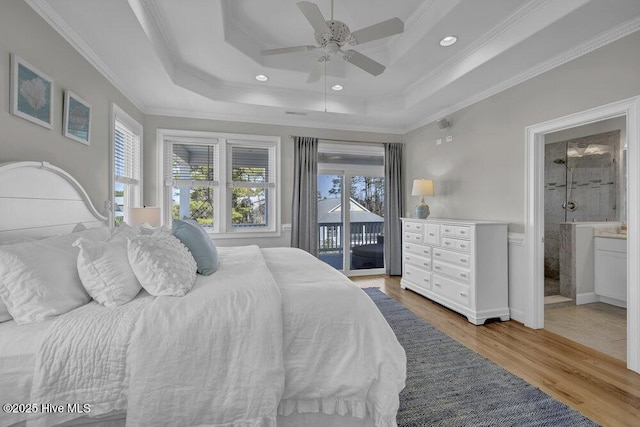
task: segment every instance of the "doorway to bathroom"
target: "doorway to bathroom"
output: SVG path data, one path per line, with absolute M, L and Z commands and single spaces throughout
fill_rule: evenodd
M 627 284 L 626 288 L 627 304 L 626 328 L 627 368 L 640 373 L 640 266 L 636 261 L 640 256 L 640 242 L 638 228 L 638 220 L 640 213 L 640 97 L 635 97 L 526 127 L 525 150 L 526 155 L 525 188 L 525 251 L 526 273 L 524 278 L 528 292 L 524 319 L 525 325 L 534 328 L 545 328 L 544 291 L 544 216 L 545 206 L 544 199 L 545 173 L 545 135 L 618 117 L 626 117 L 626 171 L 627 179 L 626 204 L 628 231 L 626 243 L 627 255 L 624 259 L 625 266 L 610 270 L 606 274 L 614 274 L 621 270 L 626 270 Z M 599 270 L 594 267 L 594 274 Z
M 544 279 L 545 329 L 588 346 L 626 362 L 626 169 L 626 117 L 617 117 L 551 133 L 545 135 L 544 176 Z

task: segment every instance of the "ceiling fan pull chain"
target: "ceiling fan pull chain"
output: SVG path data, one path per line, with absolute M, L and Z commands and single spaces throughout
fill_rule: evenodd
M 325 61 L 324 64 L 324 81 L 325 85 L 324 90 L 324 103 L 325 105 L 324 112 L 327 113 L 327 69 L 326 71 L 327 65 L 327 61 Z

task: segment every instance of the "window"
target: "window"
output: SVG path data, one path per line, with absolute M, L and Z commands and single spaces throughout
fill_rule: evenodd
M 119 225 L 127 221 L 127 211 L 129 207 L 140 206 L 142 187 L 142 126 L 116 105 L 112 104 L 113 155 L 113 198 L 112 203 L 114 224 Z
M 272 235 L 279 232 L 278 196 L 279 158 L 279 138 L 273 137 L 181 131 L 160 131 L 159 142 L 162 146 L 163 158 L 163 179 L 164 223 L 185 217 L 192 218 L 215 234 L 237 237 L 246 236 Z

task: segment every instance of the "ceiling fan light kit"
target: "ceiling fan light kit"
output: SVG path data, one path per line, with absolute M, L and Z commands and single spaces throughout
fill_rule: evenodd
M 326 62 L 340 51 L 344 60 L 374 76 L 382 74 L 386 67 L 374 60 L 352 49 L 342 50 L 346 45 L 355 46 L 404 32 L 404 22 L 398 18 L 394 18 L 363 28 L 352 33 L 346 24 L 333 18 L 333 0 L 331 4 L 331 20 L 326 20 L 315 3 L 301 1 L 297 3 L 299 9 L 314 29 L 314 36 L 317 46 L 297 46 L 285 48 L 262 50 L 262 55 L 270 55 L 309 51 L 317 49 L 324 49 L 324 54 L 317 61 L 310 74 L 307 83 L 316 83 L 325 72 Z

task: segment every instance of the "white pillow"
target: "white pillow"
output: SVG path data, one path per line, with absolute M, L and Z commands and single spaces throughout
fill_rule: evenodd
M 8 321 L 12 319 L 11 315 L 9 313 L 8 309 L 1 299 L 0 300 L 0 322 L 3 322 Z
M 176 238 L 170 234 L 162 233 L 158 233 L 151 235 L 142 235 L 128 240 L 128 257 L 130 265 L 141 285 L 150 294 L 156 296 L 183 296 L 191 289 L 196 279 L 197 265 L 189 250 Z
M 76 268 L 78 249 L 71 244 L 80 237 L 92 240 L 106 240 L 110 235 L 109 229 L 93 228 L 83 231 L 49 238 L 36 241 L 0 247 L 0 298 L 8 308 L 8 312 L 18 324 L 37 322 L 62 314 L 87 303 L 90 299 L 82 285 Z
M 12 320 L 12 318 L 8 311 L 8 309 L 0 297 L 0 323 L 7 321 Z M 35 241 L 38 239 L 27 237 L 22 237 L 16 239 L 4 242 L 0 242 L 0 246 L 10 245 L 28 242 Z
M 77 260 L 77 269 L 84 288 L 95 301 L 107 307 L 112 308 L 129 302 L 140 292 L 141 286 L 131 268 L 127 256 L 127 237 L 123 234 L 117 234 L 107 241 L 93 241 L 81 238 L 72 244 L 80 249 Z

